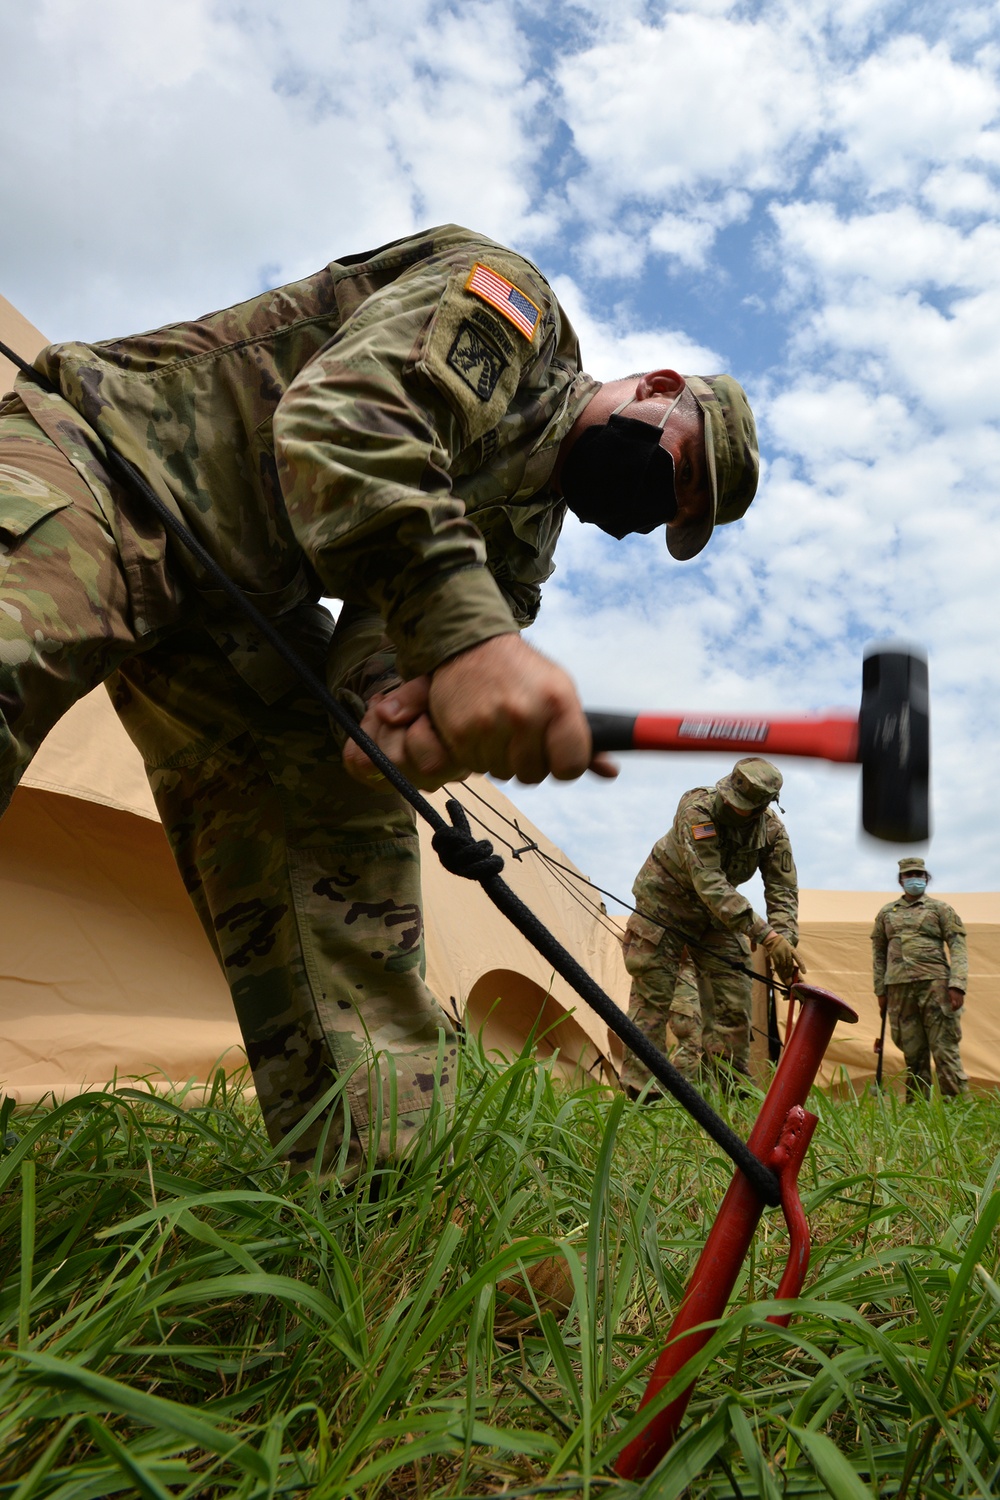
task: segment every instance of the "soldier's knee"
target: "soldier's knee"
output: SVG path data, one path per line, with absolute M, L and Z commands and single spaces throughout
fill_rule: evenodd
M 678 1014 L 671 1013 L 669 1019 L 670 1029 L 679 1043 L 688 1043 L 700 1040 L 702 1029 L 700 1019 L 690 1015 Z

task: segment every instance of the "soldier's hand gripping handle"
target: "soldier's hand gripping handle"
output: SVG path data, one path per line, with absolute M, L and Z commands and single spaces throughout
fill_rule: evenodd
M 805 973 L 806 969 L 804 964 L 799 958 L 794 947 L 787 939 L 773 929 L 769 928 L 758 939 L 770 958 L 775 971 L 783 983 L 790 984 L 794 982 L 798 973 Z
M 593 754 L 590 731 L 571 677 L 513 633 L 492 638 L 452 657 L 431 674 L 429 711 L 435 730 L 455 759 L 477 771 L 488 772 L 503 780 L 512 776 L 530 785 L 552 775 L 559 779 L 573 779 L 589 768 L 606 777 L 618 774 L 605 757 Z

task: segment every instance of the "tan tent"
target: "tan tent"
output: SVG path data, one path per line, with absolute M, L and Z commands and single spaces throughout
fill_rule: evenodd
M 48 341 L 4 297 L 0 295 L 0 340 L 26 360 L 31 360 Z M 4 356 L 0 354 L 0 396 L 12 388 L 17 371 L 15 366 Z

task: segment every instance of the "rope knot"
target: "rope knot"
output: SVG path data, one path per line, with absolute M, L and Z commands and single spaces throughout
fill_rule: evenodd
M 457 876 L 482 882 L 500 874 L 504 867 L 504 859 L 494 852 L 492 844 L 486 839 L 476 840 L 472 837 L 465 810 L 457 800 L 451 799 L 445 805 L 453 826 L 438 829 L 433 835 L 432 846 L 446 869 Z

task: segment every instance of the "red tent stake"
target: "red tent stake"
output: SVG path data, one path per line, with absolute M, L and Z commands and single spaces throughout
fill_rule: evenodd
M 818 1119 L 803 1108 L 838 1019 L 856 1023 L 858 1014 L 837 997 L 822 988 L 800 984 L 793 987 L 801 1008 L 748 1141 L 751 1151 L 780 1174 L 783 1210 L 791 1239 L 788 1261 L 776 1295 L 781 1299 L 798 1296 L 809 1262 L 809 1235 L 797 1188 L 798 1171 Z M 646 1405 L 672 1379 L 711 1336 L 712 1329 L 698 1327 L 722 1318 L 765 1206 L 740 1171 L 735 1173 L 672 1325 L 666 1347 L 659 1356 L 639 1408 Z M 621 1453 L 615 1471 L 625 1479 L 640 1479 L 649 1474 L 673 1443 L 694 1388 L 694 1383 L 659 1413 Z M 787 1324 L 787 1316 L 770 1320 Z

